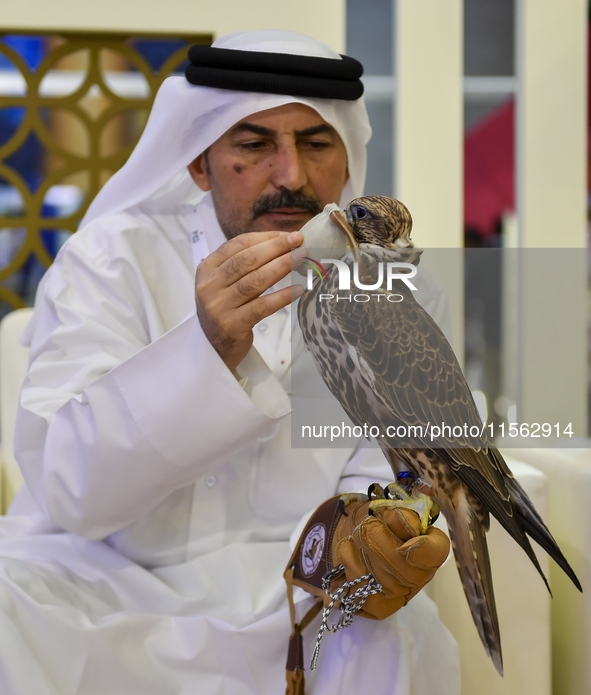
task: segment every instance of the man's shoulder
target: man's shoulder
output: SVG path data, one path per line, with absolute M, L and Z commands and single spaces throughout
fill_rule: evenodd
M 84 256 L 89 259 L 98 261 L 102 258 L 110 258 L 128 254 L 135 255 L 149 248 L 153 253 L 157 253 L 165 247 L 179 242 L 189 244 L 189 236 L 186 222 L 183 214 L 151 215 L 138 208 L 131 209 L 97 218 L 78 230 L 65 244 L 62 253 Z

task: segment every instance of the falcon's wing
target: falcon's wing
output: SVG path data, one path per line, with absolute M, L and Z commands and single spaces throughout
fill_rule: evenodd
M 419 438 L 424 448 L 445 450 L 447 462 L 478 495 L 481 484 L 492 487 L 503 500 L 509 500 L 509 494 L 503 478 L 513 476 L 502 459 L 491 447 L 464 376 L 451 347 L 440 329 L 426 311 L 411 297 L 397 303 L 388 302 L 385 295 L 379 300 L 364 302 L 330 302 L 330 317 L 337 325 L 354 363 L 367 383 L 396 421 L 423 428 L 423 436 Z M 430 438 L 431 426 L 442 428 L 441 436 Z M 461 436 L 450 436 L 455 429 Z M 452 429 L 443 431 L 442 424 Z

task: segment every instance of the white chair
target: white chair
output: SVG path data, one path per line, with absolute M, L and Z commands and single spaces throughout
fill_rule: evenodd
M 591 461 L 591 441 L 588 449 L 529 449 L 511 450 L 513 455 L 542 471 L 548 478 L 549 527 L 583 586 L 584 593 L 579 593 L 560 569 L 552 561 L 550 572 L 554 598 L 551 602 L 553 691 L 555 695 L 585 695 L 591 692 Z
M 23 483 L 22 475 L 14 457 L 14 433 L 20 390 L 28 369 L 28 349 L 19 344 L 19 340 L 34 311 L 28 308 L 14 311 L 7 315 L 0 323 L 0 430 L 2 453 L 0 471 L 0 512 L 5 513 L 14 496 Z

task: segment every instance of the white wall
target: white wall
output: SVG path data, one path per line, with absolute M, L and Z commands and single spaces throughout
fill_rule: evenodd
M 296 3 L 286 0 L 190 0 L 150 0 L 139 2 L 115 0 L 60 0 L 54 3 L 43 0 L 23 0 L 19 2 L 3 2 L 0 18 L 2 29 L 37 29 L 45 31 L 52 29 L 164 32 L 197 32 L 212 33 L 216 36 L 233 31 L 259 29 L 283 29 L 304 33 L 327 43 L 340 52 L 345 52 L 345 0 L 300 0 Z
M 393 0 L 395 16 L 393 41 L 395 46 L 394 64 L 397 86 L 394 121 L 396 149 L 395 168 L 395 196 L 407 205 L 413 217 L 413 242 L 420 248 L 461 249 L 463 245 L 463 111 L 462 106 L 463 0 Z M 454 339 L 452 343 L 459 361 L 463 363 L 464 343 L 463 260 L 461 253 L 447 254 L 443 264 L 441 255 L 431 256 L 426 252 L 421 265 L 430 269 L 443 284 L 449 296 Z M 431 258 L 439 268 L 428 266 Z

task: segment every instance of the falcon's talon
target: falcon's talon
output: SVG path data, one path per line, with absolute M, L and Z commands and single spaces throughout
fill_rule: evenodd
M 411 499 L 410 491 L 403 486 L 397 483 L 392 483 L 387 486 L 388 493 L 395 499 L 401 500 L 410 501 Z
M 398 507 L 410 509 L 417 513 L 421 522 L 421 534 L 425 534 L 428 529 L 431 510 L 432 511 L 434 507 L 437 515 L 441 511 L 434 501 L 432 497 L 421 492 L 415 488 L 409 493 L 400 485 L 393 483 L 387 486 L 388 493 L 397 495 L 395 499 L 381 499 L 373 500 L 370 504 L 370 509 L 373 511 L 381 507 L 391 508 Z
M 385 496 L 384 488 L 378 483 L 373 483 L 369 485 L 367 495 L 370 500 L 372 499 L 372 494 L 379 499 L 383 499 Z

